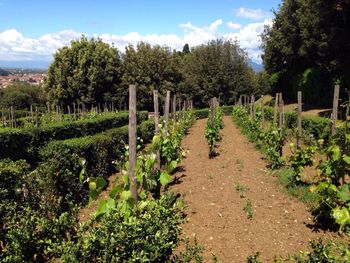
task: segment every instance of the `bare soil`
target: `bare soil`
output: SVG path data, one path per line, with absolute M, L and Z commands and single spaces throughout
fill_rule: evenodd
M 188 222 L 183 225 L 184 236 L 195 237 L 205 248 L 205 262 L 210 262 L 213 253 L 223 262 L 246 262 L 247 257 L 254 254 L 258 251 L 262 253 L 260 259 L 264 262 L 272 262 L 275 255 L 279 255 L 285 257 L 290 254 L 295 254 L 302 250 L 308 250 L 308 241 L 321 237 L 327 239 L 333 239 L 338 238 L 336 234 L 315 229 L 312 215 L 303 203 L 283 192 L 276 179 L 266 169 L 267 164 L 263 159 L 262 154 L 255 149 L 253 144 L 248 142 L 234 125 L 231 117 L 224 117 L 225 126 L 222 132 L 223 138 L 217 149 L 219 155 L 212 159 L 208 159 L 208 148 L 204 136 L 204 131 L 206 120 L 198 120 L 190 130 L 188 135 L 183 139 L 183 148 L 189 152 L 187 157 L 180 164 L 182 169 L 175 174 L 177 183 L 170 187 L 170 190 L 180 193 L 187 205 L 186 212 L 188 216 Z M 249 200 L 252 206 L 252 218 L 248 219 L 247 213 L 242 208 L 247 207 Z

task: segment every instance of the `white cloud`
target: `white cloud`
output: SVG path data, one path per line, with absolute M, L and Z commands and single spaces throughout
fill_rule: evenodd
M 242 28 L 242 25 L 235 23 L 234 23 L 230 21 L 231 22 L 229 22 L 226 24 L 228 28 L 235 30 Z
M 236 15 L 239 17 L 248 18 L 248 19 L 257 20 L 266 18 L 270 17 L 270 14 L 267 12 L 262 11 L 264 10 L 258 9 L 252 9 L 241 7 L 236 11 Z
M 134 45 L 141 41 L 147 42 L 153 45 L 169 46 L 173 49 L 181 50 L 187 42 L 191 47 L 205 43 L 215 38 L 220 37 L 227 39 L 237 40 L 242 48 L 248 52 L 248 56 L 253 60 L 257 62 L 261 62 L 260 53 L 261 55 L 260 44 L 260 35 L 263 31 L 264 25 L 273 23 L 270 19 L 257 23 L 253 23 L 242 26 L 229 21 L 226 25 L 230 28 L 238 31 L 225 34 L 220 33 L 220 26 L 224 23 L 220 18 L 208 26 L 200 27 L 194 25 L 190 22 L 180 25 L 184 32 L 183 36 L 172 34 L 155 34 L 141 35 L 135 31 L 124 35 L 106 34 L 92 36 L 96 38 L 99 37 L 105 42 L 113 45 L 123 52 L 126 45 L 130 44 Z M 54 53 L 60 48 L 64 46 L 69 45 L 71 40 L 80 38 L 82 33 L 71 30 L 66 30 L 55 33 L 46 34 L 38 38 L 27 38 L 15 29 L 10 29 L 0 32 L 0 60 L 51 60 Z

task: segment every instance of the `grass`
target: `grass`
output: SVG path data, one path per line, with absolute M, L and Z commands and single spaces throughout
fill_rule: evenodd
M 248 219 L 250 219 L 250 221 L 253 217 L 253 209 L 251 201 L 248 199 L 245 203 L 243 209 L 243 210 L 246 214 Z
M 303 202 L 309 207 L 312 208 L 316 206 L 319 202 L 320 197 L 318 194 L 310 192 L 309 190 L 309 186 L 307 185 L 293 185 L 292 182 L 292 173 L 293 173 L 291 169 L 287 167 L 284 167 L 280 169 L 272 172 L 278 179 L 278 182 L 285 188 L 283 188 L 285 192 L 292 196 L 297 198 Z
M 237 183 L 235 186 L 236 191 L 239 193 L 240 198 L 245 198 L 246 192 L 247 191 L 250 189 L 248 187 L 241 184 Z
M 207 175 L 209 179 L 213 179 L 214 177 L 213 173 L 210 173 Z
M 242 172 L 243 168 L 243 164 L 241 160 L 239 159 L 237 159 L 235 163 L 239 172 Z

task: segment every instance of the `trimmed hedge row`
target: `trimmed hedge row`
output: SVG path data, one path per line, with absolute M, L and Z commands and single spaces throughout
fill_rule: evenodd
M 96 134 L 115 127 L 120 127 L 128 123 L 128 113 L 124 112 L 113 116 L 104 116 L 89 120 L 79 120 L 68 123 L 54 124 L 38 128 L 12 129 L 0 129 L 0 146 L 1 144 L 0 158 L 10 158 L 16 160 L 21 159 L 25 159 L 30 162 L 34 162 L 38 161 L 38 150 L 52 140 L 62 140 L 77 137 L 81 137 Z M 145 111 L 138 113 L 138 122 L 141 122 L 147 119 L 148 113 Z
M 99 176 L 108 177 L 115 168 L 111 161 L 120 159 L 124 154 L 125 149 L 124 147 L 128 140 L 128 125 L 126 125 L 121 127 L 108 130 L 104 132 L 95 135 L 50 142 L 49 144 L 42 149 L 41 154 L 43 160 L 48 161 L 59 158 L 64 155 L 71 155 L 75 154 L 85 159 L 86 161 L 86 170 L 89 176 L 95 177 Z M 147 143 L 150 142 L 154 134 L 154 122 L 150 120 L 141 123 L 138 127 L 138 136 L 143 139 L 143 143 Z
M 303 131 L 307 134 L 313 135 L 317 139 L 327 139 L 330 135 L 330 126 L 331 120 L 326 118 L 317 116 L 303 115 L 302 118 L 302 127 Z M 292 129 L 297 128 L 297 112 L 285 112 L 285 123 L 287 128 Z M 265 118 L 270 121 L 273 121 L 274 109 L 271 107 L 266 107 L 264 110 L 265 114 Z
M 329 137 L 330 133 L 330 119 L 325 118 L 317 116 L 303 115 L 302 120 L 302 127 L 303 131 L 307 134 L 311 134 L 317 139 L 325 139 Z M 285 118 L 286 128 L 293 129 L 297 127 L 297 112 L 285 112 Z M 195 110 L 195 115 L 197 119 L 202 119 L 206 118 L 209 114 L 209 108 Z M 273 121 L 274 111 L 273 107 L 266 106 L 264 109 L 265 118 L 269 121 Z M 233 110 L 233 106 L 222 106 L 222 108 L 224 115 L 231 115 Z M 256 108 L 260 111 L 260 106 Z

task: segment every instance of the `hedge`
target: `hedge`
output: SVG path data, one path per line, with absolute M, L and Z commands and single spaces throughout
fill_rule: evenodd
M 311 134 L 317 139 L 326 139 L 330 134 L 330 119 L 318 116 L 304 115 L 302 117 L 302 127 L 303 131 L 307 134 Z M 285 112 L 285 123 L 287 128 L 291 129 L 295 129 L 297 126 L 297 112 Z M 268 121 L 273 121 L 274 109 L 271 107 L 265 107 L 264 111 L 265 117 Z
M 124 112 L 125 113 L 120 113 L 114 116 L 101 116 L 97 118 L 89 120 L 79 120 L 67 123 L 52 124 L 37 128 L 32 128 L 16 129 L 6 128 L 0 129 L 0 142 L 1 148 L 0 155 L 0 159 L 5 158 L 10 158 L 14 160 L 25 159 L 32 163 L 38 161 L 38 150 L 52 140 L 60 140 L 91 135 L 113 128 L 120 127 L 128 123 L 128 113 Z M 138 122 L 144 121 L 148 116 L 147 112 L 143 111 L 143 112 L 138 113 Z
M 125 149 L 124 147 L 128 140 L 128 125 L 126 125 L 121 127 L 108 130 L 104 132 L 95 135 L 69 139 L 65 140 L 53 141 L 43 148 L 41 152 L 41 155 L 44 161 L 60 158 L 62 152 L 67 152 L 72 155 L 76 154 L 86 160 L 86 168 L 88 175 L 93 177 L 100 176 L 108 177 L 115 168 L 111 161 L 119 160 L 124 154 Z M 145 121 L 138 125 L 138 137 L 142 138 L 144 143 L 150 142 L 154 133 L 154 122 L 150 120 L 149 121 Z

